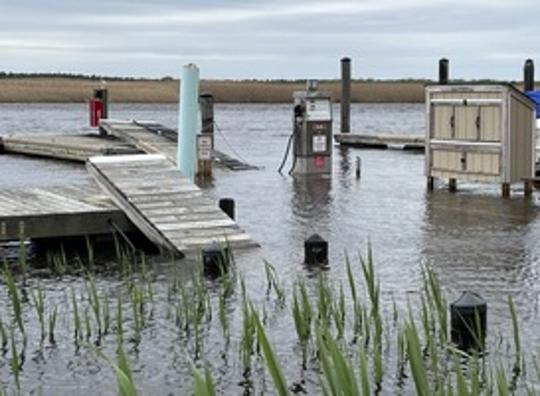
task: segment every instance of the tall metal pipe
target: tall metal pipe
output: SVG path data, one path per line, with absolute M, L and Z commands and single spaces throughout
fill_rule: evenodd
M 199 97 L 199 70 L 197 66 L 193 64 L 188 64 L 183 67 L 182 71 L 180 89 L 180 106 L 178 128 L 178 140 L 177 163 L 178 169 L 187 177 L 193 181 L 195 176 L 196 164 L 196 139 L 198 123 Z

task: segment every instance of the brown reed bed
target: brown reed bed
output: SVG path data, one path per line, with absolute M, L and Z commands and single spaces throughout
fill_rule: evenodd
M 77 103 L 86 102 L 92 95 L 92 90 L 101 86 L 100 80 L 96 80 L 56 77 L 0 78 L 0 103 L 59 103 L 72 102 Z M 287 103 L 291 101 L 293 91 L 303 90 L 306 85 L 302 82 L 272 81 L 240 81 L 218 80 L 202 80 L 201 85 L 201 92 L 212 92 L 217 102 L 228 103 Z M 159 80 L 107 80 L 106 86 L 109 90 L 110 100 L 114 102 L 135 103 L 175 103 L 178 99 L 178 81 L 171 79 Z M 424 82 L 405 82 L 355 81 L 352 85 L 352 102 L 420 102 L 424 101 Z M 340 81 L 321 82 L 320 89 L 329 92 L 337 102 L 340 96 Z

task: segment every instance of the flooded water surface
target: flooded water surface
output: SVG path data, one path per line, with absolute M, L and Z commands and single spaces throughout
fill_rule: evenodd
M 464 289 L 479 293 L 488 303 L 488 342 L 497 349 L 501 339 L 513 337 L 507 298 L 512 295 L 519 316 L 522 341 L 535 354 L 540 338 L 538 308 L 540 257 L 540 228 L 538 194 L 525 200 L 521 187 L 516 185 L 511 199 L 501 199 L 498 185 L 460 184 L 458 193 L 449 193 L 442 182 L 433 193 L 427 193 L 423 167 L 424 155 L 395 150 L 368 150 L 334 147 L 332 177 L 293 177 L 277 172 L 291 129 L 291 105 L 278 105 L 218 104 L 216 108 L 216 147 L 261 169 L 239 172 L 215 168 L 213 182 L 204 188 L 213 198 L 230 197 L 236 201 L 237 222 L 262 246 L 260 250 L 241 253 L 237 258 L 237 275 L 244 279 L 247 292 L 255 303 L 265 306 L 267 330 L 290 381 L 301 383 L 309 395 L 320 392 L 317 370 L 302 371 L 289 300 L 284 307 L 265 295 L 267 281 L 263 259 L 272 264 L 286 295 L 290 297 L 294 282 L 305 277 L 310 293 L 315 293 L 316 275 L 303 265 L 303 243 L 314 232 L 329 241 L 330 263 L 325 273 L 334 285 L 347 284 L 345 257 L 350 256 L 358 282 L 363 277 L 358 257 L 366 254 L 369 243 L 372 248 L 385 311 L 389 315 L 394 303 L 401 309 L 417 304 L 424 266 L 433 267 L 449 300 L 456 299 Z M 270 388 L 271 380 L 261 367 L 254 369 L 252 389 L 246 385 L 238 350 L 242 328 L 242 294 L 238 288 L 226 306 L 230 315 L 231 343 L 225 345 L 218 321 L 217 284 L 208 284 L 215 326 L 205 329 L 204 359 L 194 358 L 193 347 L 159 302 L 167 302 L 171 275 L 194 265 L 155 258 L 148 261 L 154 277 L 152 281 L 156 311 L 141 332 L 140 342 L 128 343 L 126 352 L 132 364 L 136 382 L 143 394 L 188 394 L 192 388 L 190 359 L 211 366 L 219 391 L 224 394 L 263 393 Z M 88 347 L 75 346 L 72 340 L 70 292 L 72 288 L 82 296 L 87 285 L 80 276 L 59 278 L 31 278 L 30 285 L 41 284 L 48 299 L 57 302 L 59 325 L 56 345 L 28 341 L 21 378 L 24 390 L 37 394 L 116 393 L 114 371 Z M 0 135 L 12 133 L 87 133 L 87 111 L 84 105 L 11 105 L 0 105 Z M 87 183 L 90 179 L 82 165 L 0 154 L 0 188 Z M 424 131 L 424 106 L 420 104 L 359 104 L 352 106 L 352 129 L 358 133 L 394 133 L 423 135 Z M 173 105 L 117 105 L 110 109 L 111 117 L 122 119 L 155 120 L 169 126 L 176 126 L 177 110 Z M 115 309 L 122 280 L 115 273 L 96 276 L 97 290 L 111 302 L 111 310 Z M 14 389 L 9 352 L 0 356 L 0 383 L 7 389 Z M 381 394 L 411 393 L 412 381 L 398 387 L 390 373 Z M 10 313 L 7 291 L 0 292 L 0 318 L 7 324 Z M 115 357 L 115 334 L 108 334 L 100 342 L 106 355 Z M 31 308 L 25 314 L 35 340 L 40 329 Z M 356 157 L 362 158 L 361 178 L 355 176 Z M 125 325 L 131 329 L 134 325 L 131 318 Z M 393 373 L 395 367 L 385 367 Z

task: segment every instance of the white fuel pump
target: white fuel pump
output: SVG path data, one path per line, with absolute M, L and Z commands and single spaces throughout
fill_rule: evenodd
M 309 174 L 331 174 L 332 166 L 332 113 L 331 98 L 329 94 L 318 91 L 318 82 L 314 80 L 308 80 L 306 91 L 294 92 L 293 132 L 287 148 L 287 153 L 292 139 L 293 145 L 293 164 L 289 173 L 294 175 Z M 285 158 L 280 168 L 284 166 Z

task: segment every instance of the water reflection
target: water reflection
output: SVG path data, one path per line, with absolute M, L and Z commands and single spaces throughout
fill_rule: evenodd
M 425 221 L 422 240 L 420 244 L 422 260 L 432 266 L 438 275 L 450 298 L 457 297 L 462 290 L 476 291 L 488 301 L 491 313 L 490 318 L 492 324 L 502 324 L 508 318 L 507 297 L 511 294 L 519 306 L 524 307 L 523 316 L 535 316 L 533 312 L 539 291 L 536 281 L 538 277 L 537 259 L 539 252 L 534 230 L 537 217 L 537 209 L 533 201 L 517 197 L 513 199 L 502 199 L 499 195 L 468 192 L 464 194 L 454 194 L 441 191 L 426 195 L 425 204 Z

